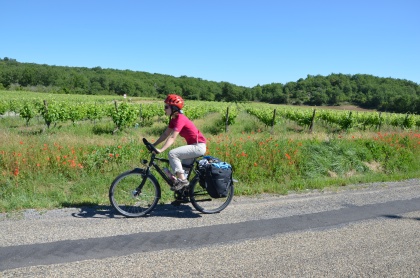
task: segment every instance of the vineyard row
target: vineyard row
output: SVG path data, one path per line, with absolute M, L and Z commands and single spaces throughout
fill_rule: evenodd
M 327 125 L 336 127 L 342 130 L 349 130 L 354 128 L 358 128 L 362 130 L 366 130 L 366 128 L 374 128 L 379 130 L 384 126 L 388 126 L 399 127 L 403 129 L 409 129 L 420 128 L 420 116 L 412 114 L 399 114 L 393 113 L 371 112 L 347 111 L 316 109 L 298 109 L 294 108 L 276 109 L 272 110 L 264 108 L 245 107 L 245 110 L 250 114 L 256 117 L 267 126 L 274 126 L 284 119 L 296 122 L 300 126 L 312 129 L 315 121 L 320 121 Z
M 285 120 L 292 121 L 301 126 L 312 130 L 314 122 L 321 122 L 328 126 L 333 126 L 342 130 L 374 128 L 379 131 L 383 126 L 391 126 L 406 129 L 420 128 L 420 115 L 373 112 L 365 112 L 330 110 L 292 107 L 274 108 L 266 106 L 258 107 L 253 104 L 233 105 L 229 103 L 214 102 L 210 104 L 206 102 L 190 102 L 185 110 L 185 114 L 192 120 L 202 118 L 209 113 L 216 112 L 222 114 L 222 120 L 227 126 L 234 123 L 239 111 L 243 110 L 255 117 L 267 126 L 272 127 Z M 36 117 L 42 117 L 48 127 L 59 122 L 70 121 L 74 123 L 85 120 L 98 121 L 105 117 L 111 117 L 118 131 L 135 125 L 151 124 L 153 117 L 165 117 L 162 103 L 132 103 L 128 101 L 98 102 L 72 102 L 34 99 L 18 101 L 16 100 L 0 101 L 0 115 L 10 112 L 16 113 L 29 124 L 30 120 Z
M 48 128 L 52 125 L 62 122 L 70 121 L 74 124 L 84 120 L 99 121 L 105 117 L 110 117 L 113 121 L 117 130 L 121 130 L 125 128 L 137 125 L 149 125 L 154 117 L 165 117 L 165 113 L 163 108 L 163 104 L 155 103 L 144 103 L 138 104 L 127 101 L 101 102 L 72 102 L 34 99 L 30 100 L 18 101 L 14 100 L 10 101 L 0 101 L 0 116 L 8 112 L 12 112 L 25 119 L 27 126 L 34 117 L 42 117 Z M 208 113 L 217 112 L 222 114 L 222 121 L 228 124 L 233 124 L 237 114 L 236 109 L 231 109 L 229 114 L 224 113 L 231 104 L 227 103 L 216 103 L 219 105 L 208 105 L 204 103 L 199 104 L 190 105 L 185 113 L 191 120 L 202 118 Z

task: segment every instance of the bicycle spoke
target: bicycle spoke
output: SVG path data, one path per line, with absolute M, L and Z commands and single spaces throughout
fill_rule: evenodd
M 160 196 L 160 189 L 158 186 L 156 181 L 149 176 L 146 179 L 140 193 L 137 194 L 136 186 L 141 183 L 144 177 L 139 173 L 128 172 L 121 175 L 115 179 L 111 186 L 109 195 L 111 203 L 117 211 L 126 216 L 133 217 L 144 216 L 156 206 Z

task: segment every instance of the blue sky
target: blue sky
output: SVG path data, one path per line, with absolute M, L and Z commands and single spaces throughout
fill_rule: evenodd
M 184 75 L 218 82 L 223 81 L 248 87 L 273 83 L 285 83 L 312 75 L 328 75 L 332 73 L 355 74 L 370 74 L 375 76 L 405 79 L 420 83 L 420 0 L 355 0 L 351 1 L 329 0 L 276 0 L 243 1 L 215 0 L 210 1 L 174 0 L 122 0 L 118 1 L 100 0 L 36 0 L 7 0 L 0 2 L 0 57 L 13 58 L 20 62 L 65 66 L 125 69 L 171 75 L 177 77 Z

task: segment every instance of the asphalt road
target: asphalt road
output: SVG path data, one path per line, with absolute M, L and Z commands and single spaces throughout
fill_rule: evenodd
M 251 198 L 235 198 L 232 204 L 220 214 L 204 215 L 197 212 L 188 205 L 177 207 L 166 205 L 159 206 L 149 217 L 130 219 L 119 216 L 110 207 L 84 208 L 73 208 L 42 212 L 30 210 L 20 214 L 0 215 L 0 277 L 179 277 L 183 276 L 222 277 L 347 277 L 351 276 L 390 277 L 420 277 L 420 180 L 357 185 L 319 192 L 309 192 L 284 196 L 262 196 Z

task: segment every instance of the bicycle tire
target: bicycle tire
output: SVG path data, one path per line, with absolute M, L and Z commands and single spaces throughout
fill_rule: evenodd
M 190 186 L 190 201 L 195 209 L 203 213 L 207 214 L 211 214 L 218 213 L 225 209 L 229 205 L 233 198 L 234 193 L 234 189 L 233 182 L 229 185 L 228 195 L 226 197 L 218 198 L 213 198 L 208 194 L 207 190 L 200 185 L 198 178 L 196 178 L 191 181 Z
M 125 172 L 116 177 L 112 183 L 109 190 L 109 198 L 112 205 L 119 213 L 127 217 L 138 217 L 145 216 L 153 210 L 157 204 L 161 196 L 161 190 L 158 182 L 154 176 L 150 174 L 146 177 L 143 169 L 138 168 Z M 141 183 L 144 178 L 147 178 L 139 195 L 135 194 L 137 188 Z

